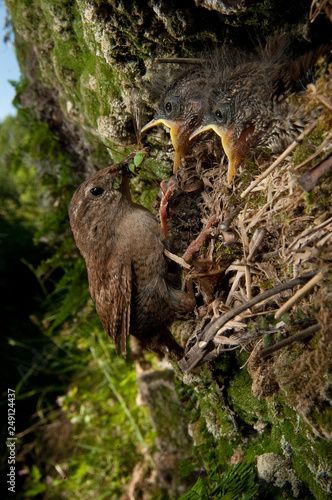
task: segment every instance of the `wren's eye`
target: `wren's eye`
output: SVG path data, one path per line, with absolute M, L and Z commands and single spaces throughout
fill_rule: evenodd
M 218 109 L 215 111 L 215 115 L 218 120 L 222 120 L 223 119 L 223 115 L 220 109 Z
M 93 187 L 90 191 L 91 194 L 95 197 L 101 196 L 104 192 L 105 190 L 103 188 L 99 187 Z
M 171 113 L 172 111 L 172 106 L 171 102 L 167 102 L 165 105 L 165 108 L 167 113 Z

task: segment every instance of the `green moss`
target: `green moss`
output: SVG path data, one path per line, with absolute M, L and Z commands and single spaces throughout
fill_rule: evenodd
M 122 101 L 129 87 L 134 85 L 140 88 L 147 58 L 151 60 L 157 55 L 190 55 L 218 38 L 223 41 L 236 25 L 260 27 L 262 32 L 270 31 L 271 19 L 286 19 L 281 25 L 287 30 L 300 6 L 282 0 L 282 8 L 270 0 L 250 7 L 246 12 L 226 17 L 225 22 L 215 24 L 216 15 L 200 7 L 200 27 L 193 11 L 163 10 L 161 20 L 137 1 L 130 9 L 124 9 L 121 3 L 112 1 L 88 3 L 84 0 L 78 0 L 70 5 L 66 1 L 42 0 L 11 0 L 8 4 L 15 28 L 18 57 L 23 69 L 28 63 L 32 50 L 36 50 L 39 64 L 38 76 L 46 87 L 56 89 L 62 109 L 67 117 L 91 132 L 87 136 L 95 151 L 92 161 L 99 167 L 107 164 L 110 156 L 107 149 L 96 144 L 94 136 L 98 118 L 112 114 L 116 123 L 118 109 L 112 109 L 112 100 Z M 206 367 L 202 368 L 199 376 L 193 376 L 183 397 L 186 412 L 191 423 L 196 445 L 194 452 L 198 462 L 210 473 L 227 470 L 232 456 L 240 446 L 249 462 L 255 464 L 257 455 L 270 452 L 287 455 L 300 478 L 318 499 L 325 499 L 329 481 L 331 448 L 329 443 L 312 434 L 310 426 L 299 417 L 295 410 L 294 388 L 283 387 L 281 395 L 263 399 L 256 398 L 251 392 L 252 380 L 246 368 L 239 369 L 248 359 L 248 353 L 243 352 L 236 355 L 225 355 L 213 364 L 213 375 Z M 137 170 L 138 176 L 132 180 L 134 199 L 149 209 L 157 196 L 159 180 L 170 177 L 172 170 L 171 160 L 163 157 L 160 144 L 151 138 L 147 141 L 155 158 L 148 158 Z M 165 437 L 163 423 L 167 420 L 174 432 L 180 434 L 179 425 L 187 426 L 187 421 L 182 418 L 178 401 L 173 400 L 170 388 L 166 386 L 157 393 L 154 416 L 159 436 Z M 308 417 L 317 423 L 320 428 L 331 430 L 331 409 L 327 407 L 312 410 Z M 260 171 L 254 162 L 248 161 L 242 171 L 240 180 L 243 190 Z M 134 150 L 105 139 L 105 143 L 112 148 L 111 155 L 114 162 L 118 162 Z M 299 164 L 314 151 L 303 142 L 294 154 L 295 164 Z M 309 136 L 315 146 L 321 143 L 325 133 L 323 124 Z M 85 404 L 87 399 L 83 392 L 78 394 L 82 405 L 82 419 L 91 420 L 91 412 Z M 267 328 L 275 319 L 267 317 L 249 325 L 249 329 Z M 266 203 L 265 195 L 250 195 L 252 206 L 259 207 Z M 102 426 L 107 424 L 105 415 L 117 418 L 111 407 L 97 415 Z M 322 186 L 320 201 L 327 209 L 330 205 L 328 190 Z M 304 196 L 307 212 L 313 210 L 316 199 L 310 194 Z M 102 396 L 103 380 L 91 397 L 106 401 Z M 301 354 L 286 351 L 287 361 L 291 363 Z M 222 255 L 237 253 L 238 248 L 222 247 Z M 135 386 L 130 381 L 125 387 L 134 399 Z M 289 223 L 289 215 L 276 215 L 283 224 Z M 230 203 L 236 205 L 242 202 L 237 194 L 231 197 Z M 77 404 L 77 396 L 68 394 L 68 402 Z M 273 283 L 268 279 L 260 287 L 270 289 Z M 68 100 L 73 104 L 74 113 L 67 112 Z M 85 352 L 91 344 L 87 341 L 80 345 Z M 274 491 L 270 498 L 280 498 L 282 493 Z M 129 451 L 135 459 L 136 452 L 132 444 Z M 26 193 L 22 196 L 21 203 L 27 202 Z M 104 371 L 113 365 L 105 362 Z M 289 265 L 284 274 L 292 274 Z M 98 430 L 98 421 L 95 415 L 94 424 Z M 68 308 L 72 308 L 72 300 L 68 301 Z M 300 381 L 294 380 L 295 388 Z M 204 21 L 213 19 L 210 24 Z
M 295 410 L 289 407 L 282 396 L 277 396 L 267 399 L 259 399 L 252 395 L 251 390 L 252 379 L 245 369 L 236 373 L 231 380 L 227 389 L 227 395 L 228 401 L 236 415 L 246 424 L 257 429 L 258 433 L 243 449 L 246 457 L 253 460 L 259 454 L 272 452 L 282 454 L 290 454 L 292 466 L 301 480 L 312 492 L 316 498 L 325 499 L 326 495 L 317 481 L 317 472 L 322 462 L 328 461 L 331 456 L 331 447 L 327 442 L 314 436 L 308 425 L 299 417 Z M 327 410 L 321 417 L 324 423 L 331 417 L 331 412 Z M 228 456 L 231 449 L 228 448 Z M 329 469 L 325 467 L 325 471 Z
M 260 287 L 264 290 L 267 290 L 273 287 L 275 280 L 272 278 L 264 280 L 260 283 Z
M 171 174 L 171 166 L 169 162 L 165 161 L 157 161 L 149 157 L 144 163 L 144 168 L 142 168 L 140 174 L 143 179 L 147 179 L 151 180 L 151 178 L 157 179 L 159 181 L 169 178 Z
M 310 134 L 308 138 L 313 145 L 317 148 L 321 144 L 323 140 L 326 136 L 329 131 L 328 123 L 324 123 L 323 119 L 320 122 Z
M 245 166 L 243 169 L 240 177 L 243 184 L 243 189 L 245 189 L 250 183 L 253 177 L 257 176 L 260 172 L 260 171 L 258 167 L 254 161 L 247 160 Z
M 264 400 L 260 400 L 256 397 L 252 395 L 251 390 L 252 379 L 246 369 L 237 372 L 233 379 L 231 381 L 227 390 L 229 401 L 236 414 L 239 415 L 244 422 L 250 425 L 255 425 L 259 422 L 266 422 L 267 406 L 266 402 Z
M 271 439 L 275 445 L 281 446 L 283 452 L 289 454 L 291 459 L 292 465 L 298 476 L 317 498 L 321 499 L 325 499 L 325 494 L 317 483 L 314 471 L 318 470 L 320 461 L 324 459 L 328 461 L 331 456 L 331 449 L 328 443 L 314 436 L 308 426 L 298 415 L 295 411 L 287 405 L 282 396 L 276 396 L 270 404 L 269 413 L 269 419 L 272 425 L 271 432 Z M 277 412 L 274 411 L 277 407 Z
M 250 199 L 250 202 L 255 206 L 253 207 L 258 207 L 258 208 L 266 204 L 266 197 L 262 192 L 261 194 L 256 196 L 252 196 Z
M 215 361 L 214 368 L 215 373 L 218 375 L 218 380 L 221 383 L 225 382 L 224 381 L 224 377 L 228 375 L 226 374 L 231 372 L 232 366 L 234 364 L 234 360 L 232 356 L 226 355 L 222 355 L 224 356 L 221 356 Z
M 142 194 L 137 201 L 140 204 L 146 208 L 150 210 L 157 197 L 159 189 L 155 187 L 155 189 L 144 190 Z
M 297 165 L 303 162 L 306 158 L 312 154 L 312 148 L 305 144 L 306 145 L 299 145 L 294 153 L 292 157 L 292 161 L 293 161 L 295 165 Z
M 16 37 L 18 58 L 22 67 L 26 64 L 28 50 L 29 45 L 33 43 L 42 47 L 43 58 L 39 59 L 41 73 L 43 80 L 60 90 L 59 97 L 65 114 L 67 101 L 71 101 L 80 114 L 80 121 L 84 120 L 86 125 L 96 129 L 97 118 L 110 112 L 110 101 L 121 98 L 121 86 L 118 71 L 101 57 L 96 57 L 96 52 L 90 50 L 85 41 L 81 17 L 74 6 L 69 9 L 66 2 L 60 2 L 56 3 L 46 0 L 37 3 L 30 3 L 26 5 L 20 1 L 10 6 L 10 11 L 13 21 L 19 32 L 29 31 L 29 44 Z
M 291 217 L 286 213 L 282 213 L 280 214 L 276 214 L 275 217 L 278 221 L 286 226 L 288 226 L 291 220 Z
M 303 195 L 304 200 L 306 205 L 305 211 L 306 213 L 310 213 L 314 205 L 316 200 L 315 193 L 316 192 L 313 191 L 309 192 L 305 192 Z

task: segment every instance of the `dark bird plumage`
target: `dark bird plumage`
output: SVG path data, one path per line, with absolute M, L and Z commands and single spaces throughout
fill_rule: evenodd
M 311 72 L 324 49 L 320 49 L 308 53 L 293 61 L 288 61 L 284 47 L 280 47 L 276 52 L 273 47 L 269 47 L 261 54 L 254 57 L 250 61 L 237 65 L 235 68 L 220 64 L 221 70 L 213 76 L 206 101 L 204 105 L 205 113 L 201 124 L 191 136 L 191 138 L 204 131 L 212 129 L 221 137 L 223 147 L 229 161 L 228 174 L 228 183 L 231 183 L 236 167 L 242 162 L 249 150 L 267 146 L 274 152 L 282 151 L 303 129 L 305 125 L 303 118 L 304 114 L 302 109 L 296 109 L 285 101 L 285 97 L 293 93 L 304 89 L 311 77 Z
M 187 69 L 175 78 L 162 95 L 159 106 L 152 120 L 142 128 L 142 132 L 159 124 L 163 124 L 170 128 L 172 142 L 175 150 L 174 173 L 176 172 L 183 154 L 187 152 L 191 145 L 189 141 L 202 132 L 211 129 L 221 137 L 224 150 L 229 159 L 228 182 L 232 180 L 236 167 L 244 158 L 248 151 L 261 147 L 269 147 L 274 152 L 281 150 L 289 144 L 304 128 L 303 112 L 287 104 L 284 98 L 293 93 L 304 90 L 307 83 L 312 82 L 314 68 L 320 56 L 327 48 L 320 48 L 297 57 L 288 36 L 281 36 L 269 41 L 264 48 L 260 46 L 250 53 L 233 48 L 223 47 L 210 54 L 204 56 L 195 63 L 191 60 Z
M 129 333 L 138 338 L 146 348 L 158 353 L 168 352 L 174 357 L 182 356 L 182 349 L 175 341 L 168 328 L 175 317 L 189 312 L 194 306 L 193 301 L 186 293 L 180 290 L 180 278 L 178 269 L 174 270 L 173 263 L 166 258 L 164 252 L 166 243 L 155 217 L 146 209 L 132 202 L 129 191 L 128 183 L 124 177 L 120 189 L 113 188 L 115 179 L 114 166 L 98 172 L 82 183 L 75 193 L 70 203 L 69 210 L 70 223 L 76 243 L 86 263 L 91 296 L 95 302 L 97 312 L 104 327 L 117 347 L 126 355 L 126 340 Z
M 142 133 L 152 127 L 162 124 L 169 128 L 172 142 L 175 152 L 173 171 L 175 173 L 179 165 L 182 156 L 187 150 L 190 136 L 195 129 L 201 125 L 203 117 L 202 94 L 206 86 L 206 76 L 198 65 L 191 66 L 177 77 L 166 90 L 162 97 L 158 108 L 152 120 L 141 129 Z
M 182 157 L 193 144 L 189 143 L 191 134 L 201 125 L 206 107 L 207 96 L 210 88 L 220 71 L 225 65 L 230 68 L 234 68 L 243 60 L 244 54 L 237 49 L 217 49 L 214 53 L 204 54 L 199 59 L 162 59 L 158 61 L 171 62 L 185 64 L 186 69 L 176 75 L 168 86 L 163 86 L 163 79 L 157 74 L 154 82 L 151 82 L 151 93 L 160 99 L 158 108 L 152 120 L 143 127 L 141 133 L 157 125 L 163 124 L 169 128 L 172 142 L 175 152 L 173 174 L 177 171 Z M 160 97 L 160 88 L 165 88 L 162 92 Z

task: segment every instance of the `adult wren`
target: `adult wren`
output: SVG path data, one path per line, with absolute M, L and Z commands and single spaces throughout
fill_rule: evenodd
M 119 189 L 115 189 L 114 183 L 117 179 L 113 166 L 97 172 L 81 184 L 73 196 L 69 206 L 70 225 L 77 245 L 86 263 L 90 293 L 103 326 L 118 349 L 126 356 L 126 341 L 129 333 L 138 338 L 145 348 L 159 354 L 167 352 L 176 359 L 182 356 L 183 350 L 175 341 L 168 328 L 174 318 L 187 314 L 194 306 L 194 300 L 185 292 L 180 289 L 180 270 L 164 254 L 167 243 L 153 214 L 143 207 L 133 202 L 130 195 L 128 179 L 124 176 Z

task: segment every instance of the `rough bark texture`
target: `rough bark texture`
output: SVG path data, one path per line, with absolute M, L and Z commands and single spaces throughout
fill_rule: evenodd
M 192 1 L 97 1 L 6 0 L 12 20 L 18 59 L 27 83 L 19 95 L 21 106 L 33 108 L 38 119 L 46 122 L 73 159 L 73 167 L 84 176 L 109 164 L 109 157 L 96 140 L 125 154 L 137 144 L 132 117 L 139 109 L 144 121 L 150 118 L 158 100 L 151 101 L 149 86 L 157 67 L 154 62 L 155 57 L 191 57 L 222 43 L 251 47 L 274 32 L 289 31 L 301 41 L 309 39 L 317 45 L 331 26 L 323 11 L 313 24 L 309 23 L 310 2 Z M 311 249 L 315 267 L 324 270 L 324 283 L 309 302 L 302 305 L 305 312 L 311 308 L 322 326 L 321 334 L 262 360 L 254 352 L 247 367 L 240 369 L 249 356 L 245 351 L 224 353 L 222 358 L 185 376 L 175 365 L 175 375 L 182 384 L 182 399 L 190 409 L 190 419 L 176 400 L 173 372 L 140 372 L 138 378 L 142 400 L 149 406 L 158 438 L 158 453 L 155 460 L 160 485 L 176 499 L 196 480 L 194 473 L 181 484 L 177 472 L 180 461 L 191 456 L 192 446 L 212 445 L 220 463 L 226 466 L 246 457 L 257 465 L 259 477 L 278 488 L 288 488 L 296 498 L 327 498 L 332 491 L 331 446 L 332 435 L 331 386 L 331 331 L 330 326 L 331 280 L 330 248 Z M 186 212 L 187 223 L 178 237 L 178 250 L 182 252 L 202 227 L 202 217 L 211 206 L 207 202 L 202 214 L 201 185 L 210 186 L 212 177 L 201 176 L 200 185 L 184 189 L 179 196 L 173 193 L 173 235 L 176 241 L 177 217 Z M 148 165 L 159 180 L 170 175 L 172 150 L 167 134 L 159 129 L 147 141 L 155 158 Z M 327 195 L 331 190 L 331 181 L 327 177 L 317 194 L 314 208 L 306 206 L 301 189 L 289 181 L 287 189 L 297 192 L 298 214 L 292 212 L 291 217 L 304 217 L 310 208 L 317 219 L 324 213 Z M 136 198 L 148 205 L 156 199 L 157 190 L 146 193 L 144 181 L 138 177 L 133 183 Z M 263 289 L 279 278 L 274 274 L 272 257 L 260 264 L 266 283 L 255 281 L 254 286 Z M 272 254 L 280 229 L 273 218 L 266 222 L 270 241 L 264 252 Z M 325 138 L 331 127 L 331 112 L 325 109 L 323 122 L 315 137 Z M 304 232 L 307 226 L 288 226 L 292 221 L 284 219 L 286 239 Z M 212 303 L 216 280 L 210 288 L 199 282 L 205 303 Z M 190 323 L 175 327 L 178 336 L 187 339 L 193 329 Z M 167 85 L 169 68 L 162 66 L 159 86 Z M 331 91 L 331 83 L 322 77 L 321 92 Z M 223 254 L 224 266 L 218 260 L 220 278 L 229 261 Z M 300 246 L 293 264 L 305 258 Z M 230 197 L 220 191 L 224 205 L 230 205 Z M 112 153 L 114 163 L 121 158 L 117 153 Z M 261 325 L 261 330 L 267 330 L 268 322 Z M 181 178 L 182 186 L 189 179 Z

